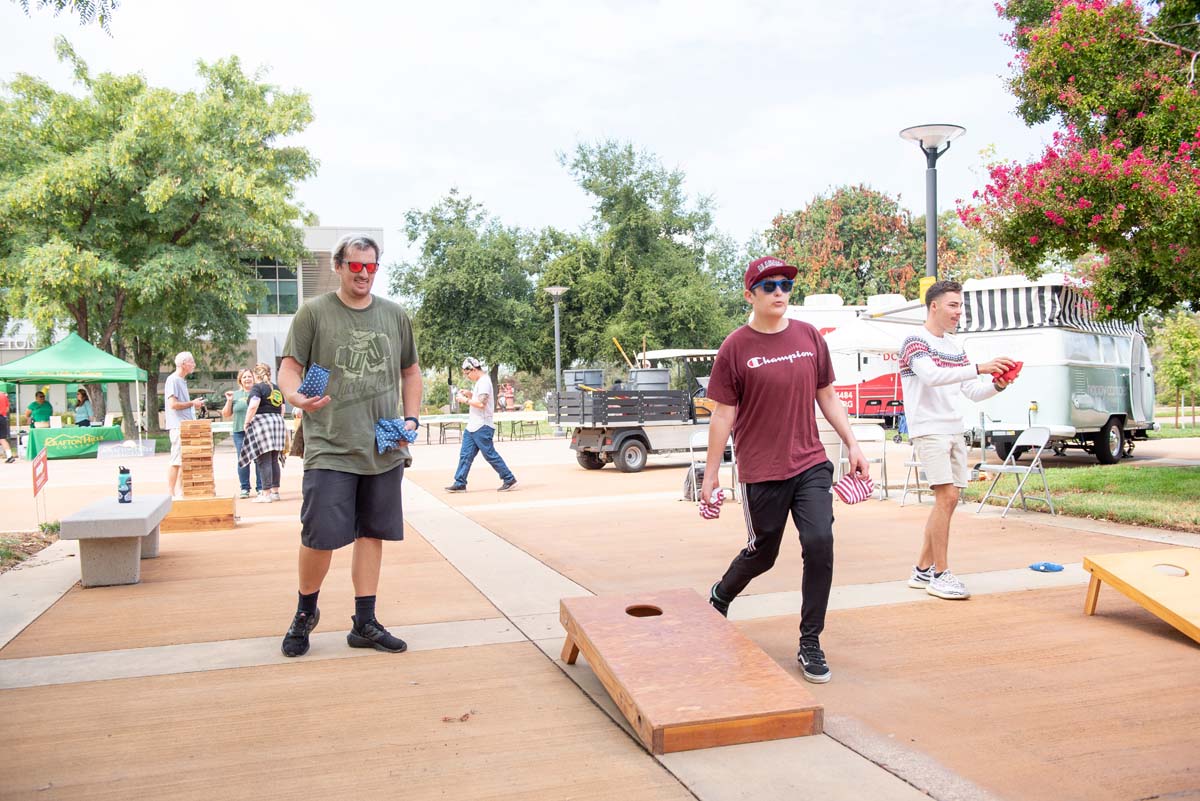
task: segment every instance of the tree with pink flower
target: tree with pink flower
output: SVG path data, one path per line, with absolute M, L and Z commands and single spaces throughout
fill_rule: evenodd
M 1009 252 L 1015 264 L 1032 277 L 1047 258 L 1076 260 L 1100 316 L 1130 317 L 1151 310 L 1170 310 L 1182 302 L 1200 303 L 1200 115 L 1195 66 L 1200 52 L 1200 24 L 1195 0 L 1162 0 L 1147 8 L 1132 0 L 1011 0 L 996 10 L 1015 25 L 1008 41 L 1016 51 L 1009 87 L 1017 99 L 1019 115 L 1030 125 L 1058 119 L 1062 127 L 1040 158 L 1029 163 L 1000 163 L 991 167 L 987 186 L 959 208 L 960 218 Z

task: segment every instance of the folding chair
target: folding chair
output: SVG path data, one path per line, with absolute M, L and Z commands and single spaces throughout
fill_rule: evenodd
M 690 488 L 693 501 L 698 505 L 700 498 L 700 484 L 697 480 L 698 469 L 706 467 L 709 431 L 707 426 L 703 426 L 693 433 L 689 440 L 689 456 L 691 461 L 688 472 L 687 481 Z M 736 462 L 734 454 L 732 435 L 725 443 L 731 454 L 730 461 L 724 461 L 718 466 L 718 470 L 727 463 L 731 466 L 733 485 L 729 488 L 735 501 L 740 501 L 740 493 L 738 488 Z
M 874 424 L 852 424 L 851 429 L 856 440 L 860 443 L 880 443 L 882 447 L 880 456 L 867 456 L 868 463 L 881 465 L 881 479 L 877 484 L 881 500 L 888 498 L 887 484 L 886 433 L 882 425 Z M 849 460 L 844 443 L 839 443 L 839 477 L 849 470 Z
M 1049 441 L 1050 431 L 1047 427 L 1036 426 L 1025 430 L 1020 434 L 1001 466 L 985 466 L 981 468 L 996 475 L 981 501 L 977 514 L 982 511 L 1002 475 L 1011 474 L 1019 476 L 1016 490 L 1009 498 L 1001 518 L 1006 516 L 1015 499 L 1020 496 L 1023 509 L 1027 509 L 1026 496 L 1022 488 L 1031 474 L 1037 473 L 1041 478 L 1045 492 L 1044 496 L 1031 496 L 1031 499 L 1047 502 L 1052 515 L 1056 514 L 1054 509 L 1044 469 L 1039 457 Z M 1029 466 L 1016 464 L 1016 455 L 1021 448 L 1028 448 L 1033 455 Z M 998 499 L 1007 497 L 997 494 Z
M 910 491 L 910 480 L 914 485 L 914 490 L 917 496 L 918 503 L 921 503 L 922 488 L 921 483 L 922 463 L 913 456 L 905 462 L 906 472 L 906 476 L 901 498 L 900 503 L 901 506 L 905 505 L 906 499 Z M 930 488 L 926 487 L 924 492 L 931 492 Z
M 864 405 L 865 407 L 866 416 L 877 416 L 882 414 L 882 407 L 883 403 L 881 399 L 874 398 L 866 400 Z

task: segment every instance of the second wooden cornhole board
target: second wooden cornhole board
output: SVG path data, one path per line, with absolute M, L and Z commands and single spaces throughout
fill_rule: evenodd
M 581 652 L 647 749 L 656 754 L 822 733 L 823 710 L 802 684 L 721 616 L 692 589 L 677 589 L 632 595 L 571 598 L 560 600 L 560 620 L 568 635 L 561 658 L 572 665 Z
M 1091 575 L 1085 603 L 1085 615 L 1095 614 L 1101 583 L 1109 585 L 1194 640 L 1200 643 L 1200 548 L 1173 548 L 1164 550 L 1116 553 L 1084 558 L 1083 566 Z

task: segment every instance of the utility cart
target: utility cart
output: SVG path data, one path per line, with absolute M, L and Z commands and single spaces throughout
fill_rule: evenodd
M 560 427 L 573 429 L 570 445 L 581 467 L 596 471 L 611 462 L 622 472 L 638 472 L 644 468 L 649 454 L 687 452 L 696 425 L 702 421 L 707 425 L 707 416 L 698 418 L 691 395 L 683 390 L 639 390 L 612 389 L 589 391 L 584 390 L 552 393 L 548 421 Z

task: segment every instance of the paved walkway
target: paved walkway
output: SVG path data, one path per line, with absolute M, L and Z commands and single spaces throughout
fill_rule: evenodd
M 837 508 L 838 565 L 825 644 L 836 678 L 813 691 L 826 706 L 826 735 L 655 757 L 641 750 L 587 664 L 561 665 L 558 599 L 565 596 L 689 586 L 704 593 L 745 538 L 736 507 L 709 524 L 678 498 L 684 471 L 678 459 L 655 458 L 641 475 L 582 471 L 560 439 L 500 444 L 521 482 L 518 493 L 496 494 L 497 478 L 480 459 L 465 495 L 445 494 L 458 446 L 422 446 L 405 483 L 407 542 L 386 549 L 379 617 L 410 643 L 411 653 L 397 656 L 348 649 L 343 639 L 352 609 L 347 553 L 338 553 L 321 599 L 322 620 L 308 657 L 291 661 L 279 655 L 278 642 L 294 607 L 299 464 L 288 464 L 282 505 L 239 504 L 240 524 L 234 532 L 163 534 L 161 558 L 144 562 L 141 585 L 81 590 L 73 543 L 61 542 L 30 563 L 0 577 L 0 670 L 0 798 L 251 797 L 339 797 L 917 799 L 1184 797 L 1194 783 L 1200 681 L 1194 668 L 1200 648 L 1140 609 L 1109 592 L 1094 619 L 1081 616 L 1084 554 L 1200 544 L 1199 536 L 1027 513 L 959 512 L 953 541 L 954 567 L 977 596 L 970 603 L 945 603 L 907 588 L 904 580 L 928 507 L 880 502 Z M 777 567 L 733 605 L 731 618 L 786 668 L 793 671 L 801 563 L 794 542 L 787 542 Z M 52 462 L 47 511 L 56 518 L 114 490 L 115 466 L 102 461 Z M 34 519 L 24 480 L 0 473 L 0 500 L 16 520 Z M 135 490 L 159 491 L 166 460 L 156 456 L 134 466 Z M 234 489 L 232 450 L 217 449 L 218 490 Z M 1060 574 L 1034 574 L 1025 565 L 1046 559 L 1067 565 Z M 1177 453 L 1196 454 L 1196 441 L 1175 440 Z M 1103 732 L 1082 749 L 1078 731 Z

